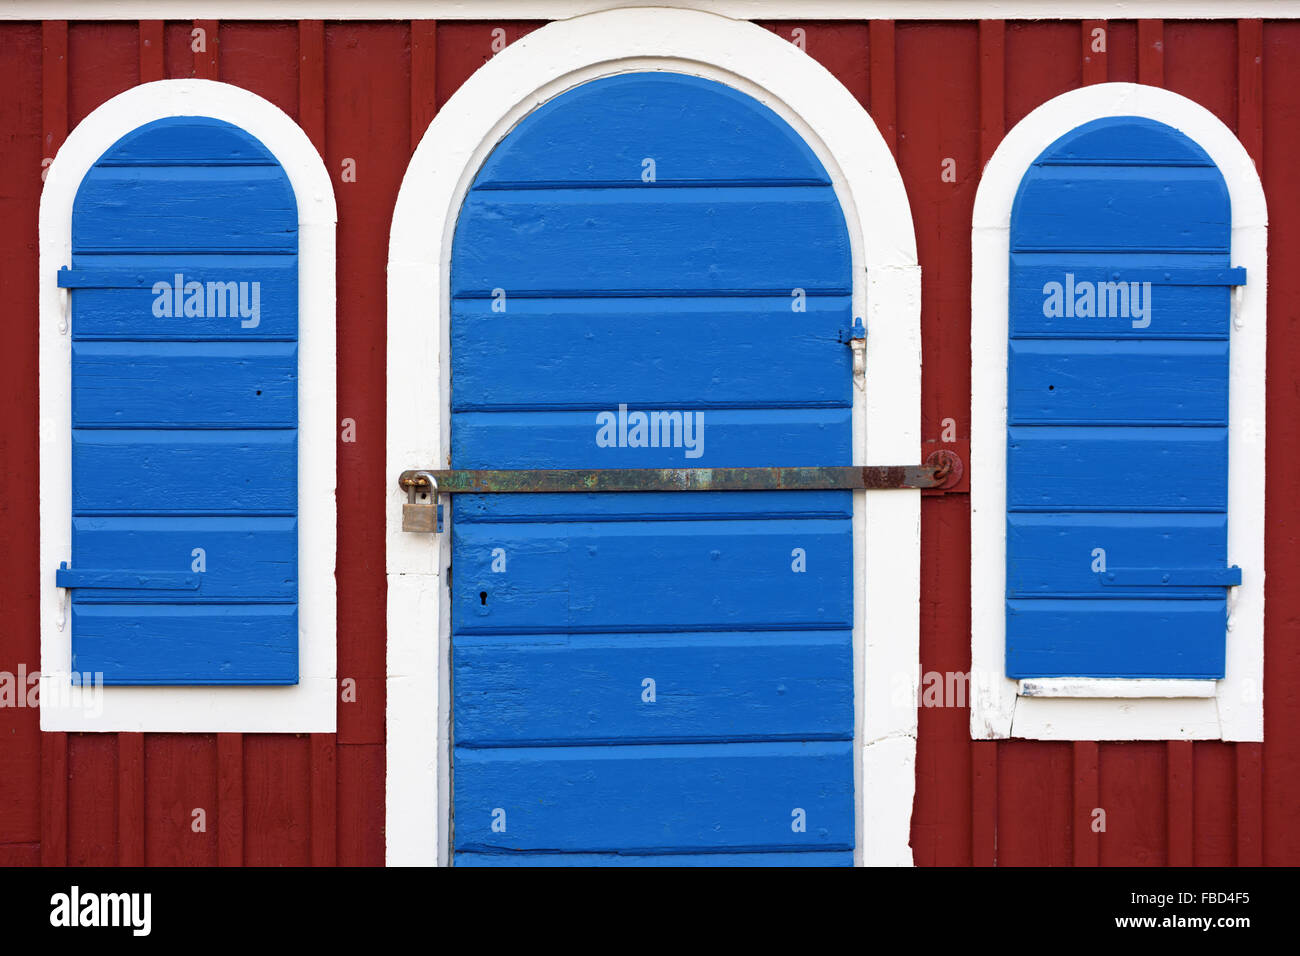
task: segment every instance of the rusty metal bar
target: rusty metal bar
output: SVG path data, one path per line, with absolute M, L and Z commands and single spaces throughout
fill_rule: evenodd
M 551 493 L 707 491 L 940 489 L 952 487 L 960 481 L 964 467 L 960 457 L 950 450 L 937 450 L 929 455 L 924 464 L 911 466 L 829 466 L 651 469 L 411 470 L 402 472 L 398 483 L 403 490 L 421 489 L 428 486 L 427 474 L 435 478 L 438 493 Z

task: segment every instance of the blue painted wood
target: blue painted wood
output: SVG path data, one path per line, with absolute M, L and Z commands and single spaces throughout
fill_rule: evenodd
M 845 739 L 852 736 L 852 632 L 840 631 L 607 634 L 463 635 L 457 643 L 454 682 L 473 689 L 458 700 L 455 742 L 462 747 L 530 746 L 558 742 L 581 744 L 655 743 L 689 741 Z
M 1058 139 L 1035 161 L 1039 165 L 1087 166 L 1092 165 L 1143 166 L 1193 166 L 1210 167 L 1214 165 L 1207 153 L 1196 143 L 1185 136 L 1171 134 L 1171 128 L 1162 124 L 1134 117 L 1118 117 L 1094 120 L 1075 128 Z
M 736 853 L 633 855 L 620 853 L 598 854 L 566 853 L 455 853 L 454 866 L 476 867 L 699 867 L 853 867 L 853 853 L 849 851 L 813 852 L 798 853 Z
M 136 129 L 122 137 L 97 163 L 101 166 L 126 166 L 213 165 L 226 164 L 243 166 L 278 165 L 274 155 L 259 141 L 222 121 L 203 116 L 180 116 L 157 120 Z
M 92 265 L 64 275 L 73 283 L 75 303 L 71 325 L 74 341 L 105 339 L 200 341 L 225 340 L 242 342 L 270 340 L 293 341 L 297 336 L 297 257 L 274 255 L 244 255 L 144 254 L 140 255 L 79 255 L 78 260 Z M 212 283 L 248 283 L 259 282 L 258 321 L 232 313 L 227 287 Z M 154 314 L 165 293 L 152 291 L 159 282 L 175 289 L 179 273 L 183 296 L 178 309 L 173 291 L 171 314 Z M 202 314 L 194 307 L 198 301 L 184 292 L 191 282 L 203 285 Z M 208 304 L 209 289 L 212 293 L 212 305 Z
M 62 588 L 133 590 L 198 590 L 200 580 L 196 574 L 144 571 L 128 572 L 113 570 L 87 569 L 70 569 L 64 564 L 56 571 L 56 586 Z
M 811 149 L 795 131 L 771 110 L 724 84 L 692 76 L 669 73 L 630 73 L 584 84 L 536 109 L 492 152 L 476 178 L 475 188 L 545 188 L 557 184 L 643 186 L 647 158 L 653 160 L 656 185 L 696 184 L 795 183 L 830 184 L 829 176 Z
M 1079 596 L 1093 598 L 1106 597 L 1101 568 L 1132 566 L 1144 561 L 1158 567 L 1227 567 L 1225 513 L 1144 514 L 1140 513 L 1035 513 L 1013 512 L 1008 515 L 1008 598 Z M 1222 589 L 1190 589 L 1183 597 L 1202 598 L 1222 597 Z M 1128 597 L 1171 597 L 1154 590 L 1130 590 Z M 1094 552 L 1099 548 L 1105 551 L 1103 563 Z
M 1242 582 L 1241 567 L 1189 567 L 1164 565 L 1156 568 L 1111 568 L 1101 575 L 1103 585 L 1124 588 L 1127 596 L 1133 588 L 1142 588 L 1176 592 L 1191 588 L 1224 587 L 1239 586 Z
M 453 584 L 453 612 L 460 633 L 582 632 L 621 631 L 845 628 L 852 627 L 851 530 L 848 519 L 830 520 L 794 520 L 567 523 L 559 540 L 553 524 L 464 524 L 453 529 L 456 564 Z M 642 567 L 651 555 L 657 572 L 652 580 L 628 580 L 627 568 Z M 807 571 L 792 572 L 794 549 L 802 549 Z M 506 572 L 492 572 L 497 548 L 506 554 Z
M 292 684 L 297 682 L 297 206 L 287 175 L 262 143 L 230 124 L 202 117 L 175 117 L 142 126 L 111 147 L 86 174 L 74 202 L 71 264 L 57 279 L 72 292 L 72 571 L 102 574 L 72 591 L 73 666 L 119 684 Z M 185 591 L 121 585 L 172 578 L 197 582 Z
M 814 295 L 850 293 L 850 250 L 841 208 L 831 186 L 769 187 L 743 186 L 696 188 L 505 190 L 474 191 L 463 208 L 457 226 L 458 255 L 451 282 L 454 295 L 490 297 L 495 289 L 505 290 L 507 308 L 511 296 L 579 296 L 583 294 L 789 295 L 796 287 Z
M 460 494 L 453 498 L 453 514 L 461 525 L 471 522 L 490 523 L 530 522 L 669 521 L 702 518 L 713 520 L 775 518 L 783 519 L 816 518 L 830 519 L 852 517 L 851 497 L 840 492 L 820 491 L 793 493 L 781 491 L 754 492 L 693 492 L 689 494 L 658 492 L 579 494 L 482 495 Z
M 852 497 L 846 492 L 456 496 L 451 507 L 455 860 L 470 865 L 606 863 L 643 859 L 727 865 L 839 864 L 851 862 L 853 841 Z M 851 354 L 841 336 L 851 325 L 849 247 L 842 214 L 825 170 L 799 136 L 760 103 L 711 81 L 658 72 L 614 77 L 577 87 L 526 117 L 492 154 L 470 189 L 458 221 L 452 256 L 452 467 L 690 467 L 851 463 Z M 641 182 L 643 158 L 655 159 L 657 180 Z M 505 833 L 491 829 L 497 807 L 507 814 Z M 807 813 L 807 831 L 792 828 L 796 808 Z
M 1239 271 L 1225 268 L 1226 255 L 1169 254 L 1019 253 L 1011 255 L 1011 332 L 1014 337 L 1125 338 L 1227 339 L 1229 332 L 1228 309 L 1231 284 L 1240 284 Z M 1063 308 L 1050 315 L 1045 287 L 1054 282 L 1061 286 L 1063 305 L 1079 306 L 1092 297 L 1091 309 Z M 1153 303 L 1148 324 L 1133 314 L 1133 283 L 1149 283 L 1150 289 L 1139 286 L 1141 304 Z M 1067 286 L 1075 291 L 1073 296 L 1066 295 Z
M 194 430 L 74 429 L 72 450 L 74 515 L 237 514 L 293 515 L 297 507 L 296 474 L 296 429 Z
M 751 407 L 777 404 L 842 406 L 849 402 L 840 385 L 851 370 L 851 354 L 838 337 L 850 319 L 848 297 L 813 297 L 800 301 L 788 294 L 767 298 L 628 298 L 518 299 L 507 301 L 509 322 L 493 311 L 490 299 L 457 299 L 452 310 L 452 351 L 462 357 L 454 399 L 456 411 L 538 407 L 591 409 L 594 396 L 617 394 L 636 384 L 645 391 L 624 396 L 633 407 L 653 400 L 656 408 L 741 404 Z M 517 361 L 520 353 L 530 356 L 527 363 Z
M 1007 605 L 1007 676 L 1015 678 L 1075 676 L 1101 678 L 1150 678 L 1219 679 L 1225 674 L 1226 600 L 1136 600 L 1118 596 L 1102 600 L 1008 600 Z
M 1013 247 L 1019 252 L 1215 252 L 1228 246 L 1231 223 L 1226 185 L 1217 168 L 1162 166 L 1070 166 L 1040 165 L 1024 178 L 1015 203 L 1034 214 L 1032 228 L 1019 231 Z M 1096 201 L 1103 194 L 1107 202 Z
M 1008 506 L 1015 510 L 1142 511 L 1169 512 L 1224 511 L 1227 491 L 1227 430 L 1221 427 L 1067 427 L 1013 426 L 1008 429 Z
M 76 517 L 73 521 L 73 566 L 101 567 L 111 562 L 127 567 L 196 574 L 199 588 L 191 595 L 166 594 L 166 603 L 293 603 L 297 593 L 297 546 L 296 519 L 289 517 Z M 103 593 L 91 587 L 77 593 L 78 602 L 115 601 L 129 603 L 150 603 L 158 601 L 159 595 L 119 592 Z
M 78 218 L 76 247 L 80 252 L 118 254 L 125 252 L 264 253 L 297 254 L 297 205 L 284 171 L 277 166 L 112 166 L 96 164 L 83 180 L 75 201 L 74 216 Z
M 627 408 L 627 426 L 621 429 L 617 392 L 601 411 L 573 411 L 465 412 L 452 416 L 452 447 L 468 449 L 457 467 L 510 469 L 552 467 L 581 468 L 636 468 L 823 465 L 850 463 L 851 408 L 755 408 L 711 407 L 702 402 L 689 408 L 664 408 L 665 402 Z M 671 417 L 649 417 L 655 411 L 682 414 L 680 431 Z M 606 422 L 611 423 L 605 437 L 611 444 L 597 445 Z M 636 414 L 645 415 L 644 429 L 638 430 Z M 684 415 L 691 414 L 689 431 Z
M 1100 424 L 1124 425 L 1197 424 L 1227 426 L 1228 392 L 1223 370 L 1228 354 L 1227 341 L 1112 341 L 1012 340 L 1009 349 L 1009 424 L 1079 425 Z
M 74 394 L 73 417 L 74 427 L 215 428 L 246 428 L 252 426 L 294 428 L 297 421 L 297 348 L 293 343 L 158 342 L 73 342 L 72 363 L 78 386 Z
M 854 842 L 852 741 L 833 741 L 475 749 L 456 748 L 456 845 L 459 851 L 516 850 L 631 853 L 826 850 L 849 850 Z M 494 810 L 504 810 L 505 832 L 493 832 Z M 807 825 L 804 833 L 794 830 L 799 809 Z
M 221 684 L 292 684 L 298 682 L 297 604 L 161 605 L 83 604 L 74 601 L 72 608 L 72 670 L 79 673 L 103 674 L 103 684 L 172 685 Z
M 1117 117 L 1087 123 L 1053 143 L 1036 161 L 1021 183 L 1012 213 L 1007 472 L 1007 675 L 1014 677 L 1222 677 L 1224 665 L 1227 586 L 1239 580 L 1226 564 L 1230 289 L 1246 279 L 1229 261 L 1230 205 L 1222 176 L 1201 148 L 1174 129 L 1144 119 Z

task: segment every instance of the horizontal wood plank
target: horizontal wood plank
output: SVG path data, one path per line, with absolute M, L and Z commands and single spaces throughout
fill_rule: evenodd
M 77 517 L 73 519 L 74 542 L 72 567 L 130 571 L 138 570 L 196 573 L 200 587 L 194 592 L 143 593 L 126 589 L 77 589 L 77 600 L 82 603 L 134 603 L 141 602 L 188 603 L 267 601 L 293 601 L 297 592 L 297 521 L 290 517 Z
M 164 343 L 76 342 L 73 346 L 73 427 L 213 428 L 295 427 L 297 423 L 297 392 L 298 358 L 296 345 L 288 343 L 241 344 L 218 342 L 170 342 Z
M 453 303 L 451 337 L 455 366 L 452 397 L 454 411 L 535 407 L 590 407 L 599 396 L 617 395 L 633 406 L 695 408 L 705 405 L 851 404 L 851 351 L 844 338 L 852 323 L 849 297 L 798 297 L 787 294 L 768 298 L 600 298 L 507 300 L 506 312 L 494 312 L 492 299 L 459 299 Z
M 699 408 L 681 411 L 682 427 L 677 431 L 671 418 L 649 418 L 664 408 L 628 409 L 628 428 L 618 427 L 618 398 L 602 412 L 576 411 L 489 413 L 467 412 L 453 416 L 452 441 L 455 468 L 517 469 L 552 467 L 577 468 L 638 468 L 835 465 L 851 463 L 850 408 L 769 409 Z M 645 414 L 644 446 L 632 444 L 641 440 L 633 414 Z M 660 447 L 648 446 L 657 439 Z M 686 415 L 692 416 L 687 430 Z
M 1009 391 L 1008 422 L 1013 425 L 1026 424 L 1167 424 L 1228 425 L 1228 342 L 1028 340 L 1011 342 L 1009 349 L 1008 387 Z
M 72 671 L 102 675 L 104 684 L 296 684 L 298 679 L 297 604 L 179 606 L 74 604 L 72 610 Z
M 1017 209 L 1032 210 L 1019 219 L 1011 241 L 1013 251 L 1142 251 L 1229 252 L 1231 220 L 1226 186 L 1217 167 L 1070 166 L 1040 166 L 1021 185 L 1016 202 Z
M 456 742 L 461 747 L 524 746 L 547 743 L 585 744 L 633 742 L 853 739 L 852 633 L 844 632 L 675 634 L 563 636 L 538 639 L 460 637 L 453 652 L 454 681 L 474 688 L 456 702 Z
M 464 867 L 767 867 L 853 867 L 853 851 L 776 852 L 636 855 L 621 853 L 476 853 L 456 852 L 455 866 Z
M 850 741 L 798 743 L 690 744 L 604 747 L 456 750 L 456 843 L 458 851 L 509 850 L 646 853 L 723 851 L 850 850 L 853 843 L 853 759 Z M 505 825 L 504 832 L 493 831 L 494 816 Z M 795 829 L 802 816 L 805 830 Z
M 1006 675 L 1013 678 L 1046 677 L 1172 677 L 1218 679 L 1224 675 L 1225 659 L 1226 600 L 1008 600 Z
M 454 530 L 457 561 L 452 588 L 455 633 L 502 633 L 760 629 L 804 627 L 845 628 L 852 626 L 852 537 L 850 521 L 809 519 L 785 521 L 594 522 L 586 525 L 468 524 Z
M 842 211 L 832 187 L 726 187 L 611 190 L 576 189 L 487 191 L 471 194 L 458 219 L 451 279 L 453 294 L 491 297 L 494 289 L 503 289 L 506 296 L 606 295 L 651 292 L 674 294 L 789 294 L 798 287 L 810 294 L 847 294 L 850 251 Z
M 1227 506 L 1227 428 L 1218 427 L 1176 428 L 1014 426 L 1008 429 L 1008 508 L 1014 510 L 1065 511 L 1225 511 Z
M 1222 597 L 1222 589 L 1180 588 L 1174 595 L 1168 589 L 1116 588 L 1103 584 L 1101 568 L 1145 567 L 1162 569 L 1226 567 L 1227 514 L 1096 514 L 1010 513 L 1007 522 L 1007 595 L 1013 597 L 1086 596 L 1096 598 L 1168 597 Z
M 72 332 L 74 340 L 109 339 L 198 341 L 209 340 L 293 340 L 297 334 L 297 258 L 277 255 L 209 255 L 105 254 L 75 256 L 76 269 L 72 274 Z
M 203 431 L 74 429 L 72 442 L 73 510 L 76 515 L 105 514 L 293 514 L 297 507 L 296 429 Z
M 95 166 L 81 183 L 73 213 L 73 253 L 176 252 L 246 252 L 296 254 L 298 206 L 283 170 L 277 166 L 215 166 Z

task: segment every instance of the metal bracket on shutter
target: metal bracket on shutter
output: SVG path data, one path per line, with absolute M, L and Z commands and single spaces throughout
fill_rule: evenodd
M 400 474 L 399 485 L 406 494 L 432 487 L 440 494 L 474 493 L 479 494 L 719 491 L 928 489 L 942 491 L 958 486 L 965 470 L 961 457 L 949 449 L 934 450 L 920 466 L 830 466 L 655 469 L 408 470 Z
M 56 570 L 56 588 L 86 588 L 160 590 L 197 590 L 200 585 L 199 576 L 195 574 L 147 571 L 126 571 L 106 569 L 69 569 L 66 562 L 61 562 L 60 568 Z
M 860 317 L 854 317 L 850 328 L 846 330 L 841 330 L 839 337 L 841 342 L 847 343 L 852 351 L 852 373 L 855 386 L 860 390 L 865 389 L 865 362 L 866 330 L 864 320 Z
M 1240 587 L 1242 580 L 1241 568 L 1237 566 L 1222 568 L 1116 568 L 1101 573 L 1101 581 L 1103 585 L 1122 587 L 1201 587 Z

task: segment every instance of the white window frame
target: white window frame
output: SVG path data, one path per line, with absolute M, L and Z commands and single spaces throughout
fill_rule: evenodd
M 971 584 L 972 618 L 971 737 L 978 739 L 1011 737 L 1050 740 L 1221 739 L 1231 741 L 1263 740 L 1263 668 L 1267 212 L 1263 189 L 1252 159 L 1234 134 L 1208 110 L 1188 98 L 1160 88 L 1128 83 L 1105 83 L 1070 91 L 1039 106 L 1009 132 L 987 165 L 976 197 L 972 228 L 972 436 L 971 459 L 972 531 Z M 1247 284 L 1231 293 L 1228 564 L 1243 567 L 1243 585 L 1229 590 L 1226 677 L 1218 681 L 1067 678 L 1018 681 L 1005 677 L 1006 434 L 1010 218 L 1015 195 L 1032 162 L 1057 138 L 1090 121 L 1111 116 L 1141 116 L 1179 129 L 1205 150 L 1224 176 L 1231 202 L 1231 263 L 1247 269 Z
M 450 564 L 450 534 L 434 536 L 401 532 L 401 507 L 406 497 L 395 485 L 399 472 L 418 465 L 446 467 L 449 444 L 449 270 L 453 230 L 464 195 L 489 151 L 523 116 L 560 92 L 601 76 L 637 70 L 671 70 L 716 79 L 765 102 L 803 135 L 830 173 L 843 208 L 852 248 L 854 309 L 868 324 L 865 391 L 854 389 L 853 435 L 859 461 L 869 464 L 913 463 L 920 453 L 920 274 L 908 201 L 893 157 L 871 118 L 834 76 L 796 47 L 757 26 L 704 12 L 626 8 L 548 24 L 508 47 L 470 77 L 443 107 L 422 139 L 404 178 L 394 213 L 388 262 L 387 539 L 388 597 L 386 859 L 392 865 L 447 864 L 449 816 L 449 603 L 442 571 Z M 854 493 L 856 860 L 870 864 L 911 865 L 910 826 L 914 789 L 919 659 L 919 491 Z
M 41 729 L 45 731 L 334 732 L 336 726 L 335 447 L 335 204 L 331 182 L 319 154 L 299 126 L 271 102 L 233 85 L 189 78 L 144 83 L 114 97 L 92 112 L 72 131 L 48 169 L 39 213 L 40 527 Z M 299 219 L 298 457 L 299 683 L 291 686 L 105 686 L 69 694 L 71 624 L 65 590 L 55 587 L 55 569 L 71 555 L 71 344 L 68 290 L 56 287 L 58 268 L 71 265 L 71 223 L 75 194 L 95 161 L 124 135 L 152 121 L 171 116 L 206 116 L 229 122 L 257 138 L 281 163 L 295 192 Z

